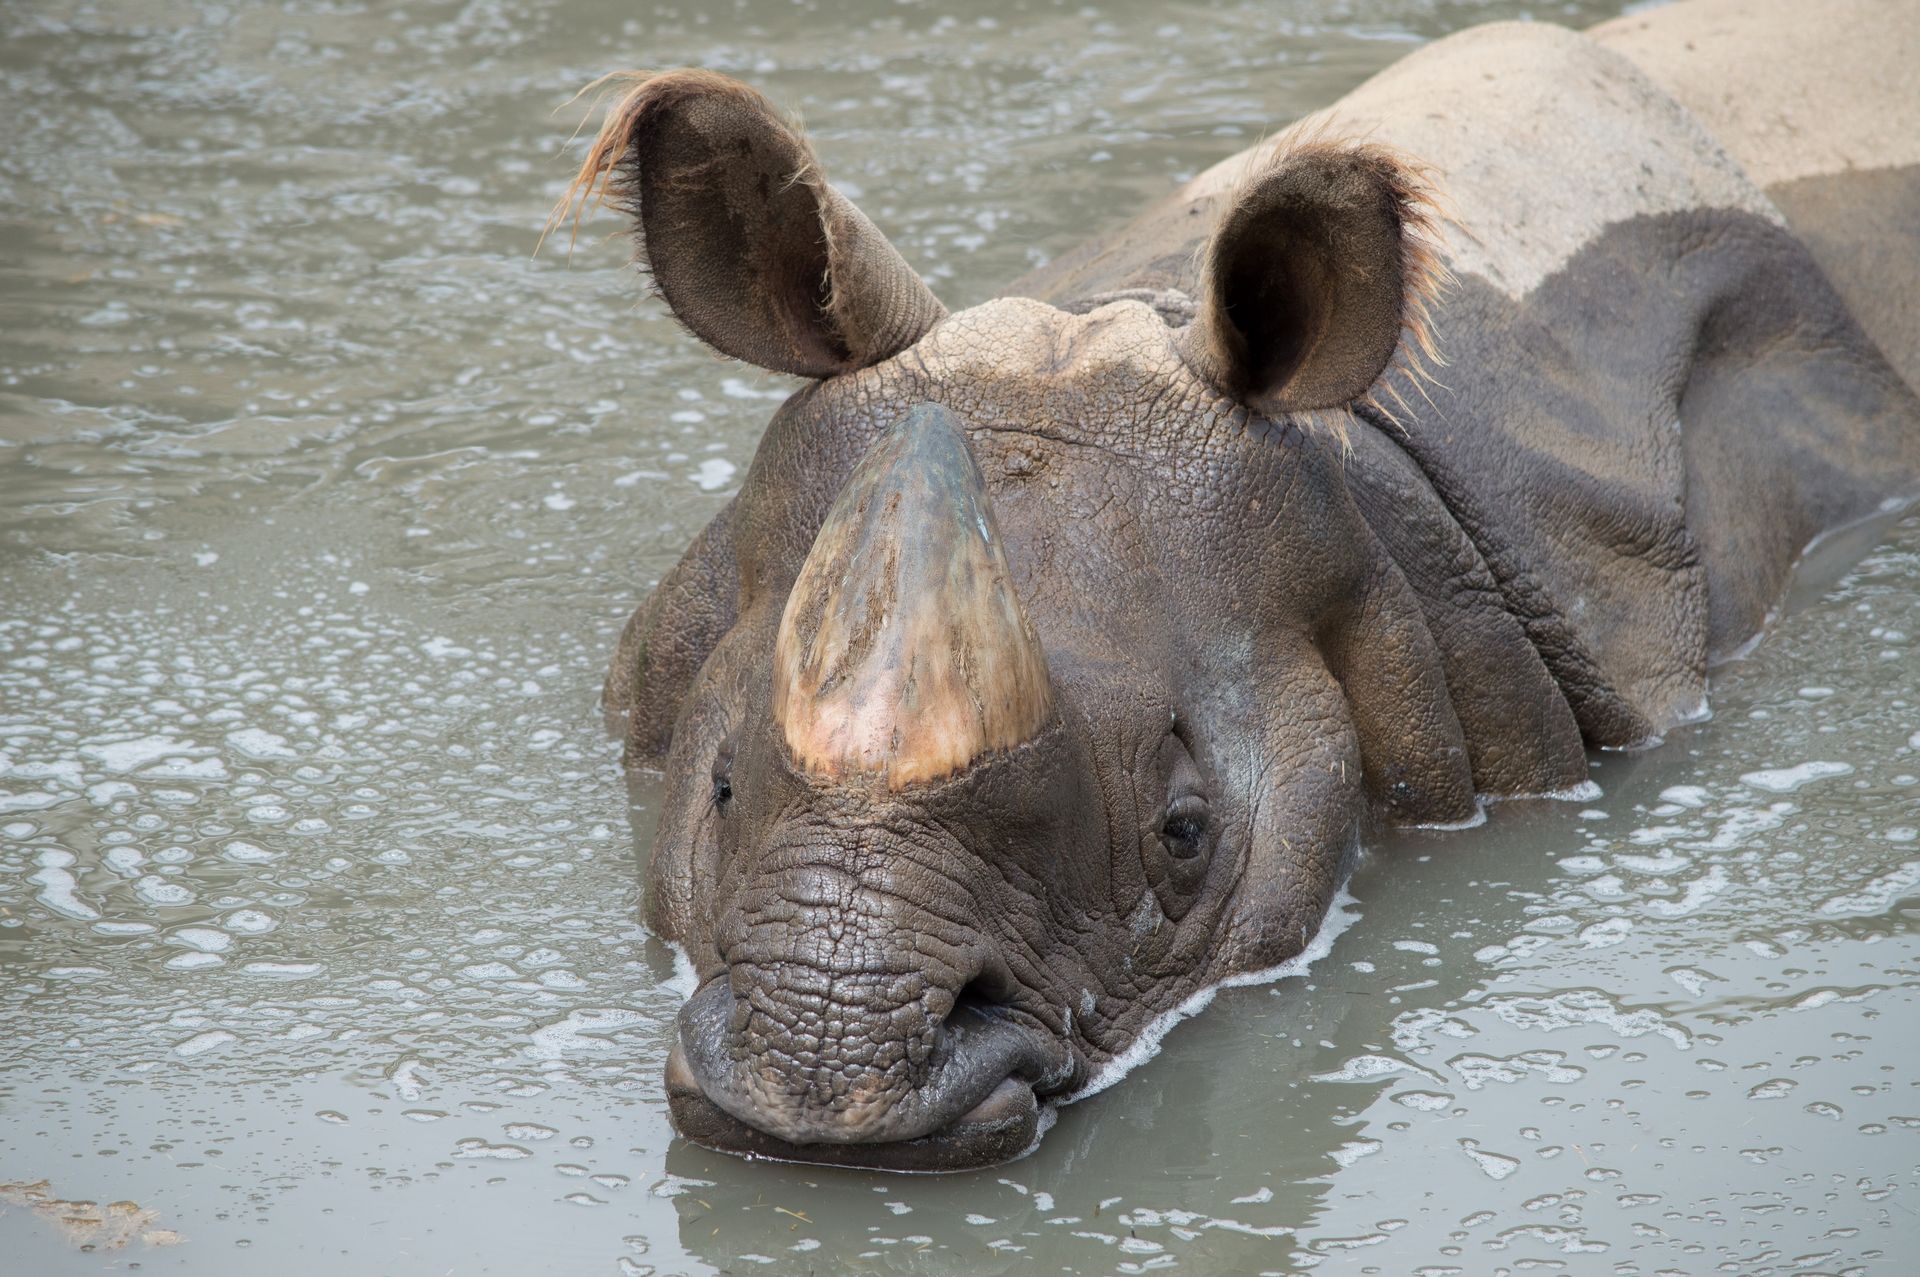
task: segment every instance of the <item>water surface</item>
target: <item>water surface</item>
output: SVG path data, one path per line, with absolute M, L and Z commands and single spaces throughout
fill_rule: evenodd
M 744 76 L 805 115 L 829 170 L 957 309 L 1438 34 L 1496 15 L 1593 22 L 1619 5 L 1451 4 L 1432 0 L 1106 5 L 448 3 L 28 4 L 0 11 L 0 106 L 14 123 L 0 161 L 0 1024 L 0 1267 L 9 1273 L 744 1273 L 1506 1272 L 1748 1274 L 1883 1272 L 1919 1243 L 1920 522 L 1909 521 L 1837 586 L 1819 588 L 1713 690 L 1714 717 L 1650 752 L 1598 762 L 1591 804 L 1505 804 L 1482 830 L 1381 841 L 1355 879 L 1347 927 L 1305 978 L 1225 993 L 1123 1084 L 1067 1111 L 1036 1155 L 994 1172 L 913 1179 L 745 1163 L 674 1141 L 659 1084 L 676 1006 L 670 955 L 635 922 L 654 791 L 624 783 L 594 707 L 605 656 L 623 616 L 728 494 L 785 382 L 707 356 L 640 293 L 610 219 L 589 223 L 572 257 L 532 243 L 569 170 L 572 89 L 612 67 L 697 63 Z

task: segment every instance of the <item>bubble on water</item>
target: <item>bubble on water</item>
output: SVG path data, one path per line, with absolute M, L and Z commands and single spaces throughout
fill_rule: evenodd
M 1819 913 L 1830 916 L 1877 916 L 1889 913 L 1897 902 L 1910 896 L 1920 889 L 1920 860 L 1905 861 L 1850 890 L 1823 900 L 1817 907 Z
M 173 1046 L 174 1054 L 184 1057 L 193 1058 L 219 1049 L 239 1040 L 236 1034 L 223 1030 L 210 1030 L 195 1035 Z
M 1866 1001 L 1887 989 L 1884 985 L 1870 985 L 1852 989 L 1819 988 L 1798 996 L 1786 1003 L 1785 1009 L 1796 1011 L 1812 1010 L 1835 1003 L 1857 1003 Z
M 648 1018 L 636 1012 L 623 1009 L 583 1009 L 571 1010 L 562 1020 L 535 1030 L 530 1044 L 525 1048 L 526 1054 L 536 1059 L 562 1059 L 575 1052 L 603 1052 L 623 1049 L 621 1044 L 607 1036 L 625 1028 L 648 1022 Z
M 1439 1077 L 1427 1069 L 1407 1061 L 1379 1055 L 1365 1054 L 1349 1059 L 1339 1070 L 1314 1074 L 1311 1080 L 1318 1082 L 1361 1082 L 1404 1073 L 1439 1082 Z
M 145 903 L 157 906 L 179 906 L 191 904 L 195 897 L 189 888 L 156 875 L 149 874 L 141 877 L 134 882 L 133 889 L 137 897 Z
M 1707 983 L 1721 978 L 1695 968 L 1680 966 L 1668 969 L 1665 973 L 1671 977 L 1675 983 L 1695 998 L 1702 996 Z
M 325 969 L 324 964 L 317 962 L 263 961 L 248 961 L 239 969 L 247 975 L 276 979 L 299 980 L 321 975 Z M 297 1030 L 312 1029 L 315 1034 L 325 1032 L 314 1026 L 295 1026 Z M 294 1031 L 290 1031 L 289 1036 L 295 1036 Z M 309 1035 L 301 1032 L 300 1037 Z
M 1691 1049 L 1692 1034 L 1650 1008 L 1628 1010 L 1608 994 L 1596 989 L 1574 989 L 1548 995 L 1492 995 L 1482 1004 L 1502 1020 L 1518 1028 L 1548 1030 L 1580 1024 L 1603 1025 L 1622 1038 L 1634 1038 L 1650 1034 L 1663 1037 L 1679 1049 Z
M 1855 770 L 1852 764 L 1836 761 L 1815 760 L 1785 768 L 1762 770 L 1744 773 L 1739 777 L 1743 784 L 1771 792 L 1780 793 L 1793 792 L 1818 781 L 1852 774 Z
M 1687 883 L 1680 897 L 1676 900 L 1655 899 L 1647 901 L 1645 906 L 1648 911 L 1663 917 L 1681 917 L 1694 913 L 1724 893 L 1730 885 L 1730 878 L 1722 866 L 1715 864 L 1702 876 Z
M 468 1138 L 457 1141 L 452 1157 L 473 1160 L 519 1160 L 532 1156 L 531 1150 L 514 1145 L 506 1144 L 495 1145 L 478 1138 Z
M 224 931 L 207 927 L 190 926 L 173 929 L 166 937 L 167 943 L 185 946 L 204 954 L 222 953 L 230 947 L 234 938 Z
M 1463 1054 L 1448 1060 L 1448 1067 L 1457 1073 L 1468 1090 L 1475 1091 L 1491 1083 L 1514 1084 L 1536 1074 L 1551 1084 L 1564 1085 L 1578 1081 L 1585 1073 L 1581 1067 L 1565 1064 L 1565 1053 L 1549 1050 L 1530 1050 L 1507 1057 L 1498 1057 L 1480 1054 Z
M 138 774 L 142 778 L 151 779 L 197 780 L 212 781 L 228 779 L 230 773 L 224 763 L 216 756 L 197 760 L 181 758 L 172 759 L 141 769 Z
M 1391 1099 L 1396 1103 L 1419 1112 L 1440 1112 L 1454 1103 L 1454 1096 L 1445 1093 L 1416 1090 L 1394 1092 Z
M 1385 1145 L 1381 1140 L 1369 1138 L 1345 1141 L 1329 1153 L 1332 1160 L 1343 1168 L 1349 1167 L 1361 1159 L 1379 1153 Z
M 109 772 L 128 773 L 169 756 L 186 758 L 201 756 L 209 752 L 168 735 L 149 735 L 135 738 L 88 742 L 77 747 L 78 754 L 99 764 Z
M 388 1075 L 388 1080 L 399 1098 L 408 1102 L 417 1101 L 424 1093 L 428 1080 L 422 1073 L 423 1063 L 415 1058 L 405 1058 L 396 1063 Z
M 1482 1150 L 1477 1140 L 1468 1138 L 1459 1140 L 1459 1146 L 1487 1177 L 1496 1181 L 1503 1180 L 1519 1169 L 1521 1165 L 1519 1159 Z
M 1613 857 L 1612 862 L 1615 866 L 1637 874 L 1656 875 L 1670 875 L 1686 868 L 1692 863 L 1690 858 L 1682 856 L 1664 847 L 1658 856 L 1649 856 L 1622 854 Z
M 264 934 L 273 930 L 279 925 L 278 920 L 266 912 L 257 909 L 243 908 L 230 913 L 222 920 L 222 924 L 228 931 L 243 935 L 255 935 Z
M 37 862 L 41 867 L 28 877 L 28 882 L 40 886 L 34 898 L 51 911 L 78 921 L 92 921 L 101 918 L 100 912 L 79 896 L 76 878 L 68 867 L 75 863 L 75 857 L 65 850 L 51 849 L 38 853 Z

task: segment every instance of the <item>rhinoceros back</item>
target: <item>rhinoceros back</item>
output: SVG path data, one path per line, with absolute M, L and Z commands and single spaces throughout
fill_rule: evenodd
M 1432 323 L 1446 364 L 1428 381 L 1399 365 L 1383 379 L 1391 415 L 1361 410 L 1375 437 L 1354 449 L 1348 472 L 1369 518 L 1453 523 L 1399 528 L 1391 541 L 1445 545 L 1462 532 L 1563 691 L 1589 744 L 1634 745 L 1704 710 L 1707 667 L 1753 636 L 1779 601 L 1798 555 L 1817 534 L 1872 513 L 1920 477 L 1920 408 L 1775 205 L 1695 115 L 1625 56 L 1578 34 L 1545 24 L 1505 23 L 1474 29 L 1419 50 L 1298 128 L 1385 142 L 1430 165 L 1457 221 L 1443 248 L 1456 280 Z M 1133 289 L 1176 295 L 1190 288 L 1211 212 L 1263 155 L 1259 147 L 1216 165 L 1134 223 L 1026 277 L 1013 290 L 1073 308 Z M 1368 491 L 1404 490 L 1410 460 L 1434 501 L 1367 501 Z

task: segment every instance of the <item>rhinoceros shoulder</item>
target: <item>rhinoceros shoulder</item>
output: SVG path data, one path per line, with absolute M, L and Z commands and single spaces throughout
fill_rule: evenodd
M 1920 386 L 1920 309 L 1910 301 L 1920 290 L 1920 5 L 1858 0 L 1697 0 L 1600 24 L 1589 33 L 1594 41 L 1629 58 L 1693 114 L 1780 209 L 1861 324 L 1909 385 Z

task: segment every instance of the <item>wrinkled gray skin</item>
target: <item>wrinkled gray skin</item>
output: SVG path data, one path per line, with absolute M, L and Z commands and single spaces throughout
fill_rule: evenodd
M 1484 796 L 1556 793 L 1584 781 L 1586 748 L 1639 745 L 1703 709 L 1708 667 L 1757 634 L 1807 542 L 1911 492 L 1920 469 L 1919 345 L 1912 300 L 1920 245 L 1920 106 L 1902 78 L 1920 53 L 1920 10 L 1844 3 L 1808 24 L 1799 5 L 1702 0 L 1577 35 L 1542 24 L 1484 27 L 1424 49 L 1343 100 L 1312 135 L 1230 160 L 1136 220 L 969 311 L 948 316 L 761 98 L 721 77 L 681 72 L 643 83 L 610 122 L 584 178 L 606 180 L 635 220 L 660 293 L 695 334 L 725 353 L 813 379 L 776 412 L 737 496 L 631 619 L 607 682 L 607 709 L 626 718 L 629 765 L 662 768 L 667 782 L 649 877 L 648 924 L 687 950 L 699 978 L 667 1076 L 681 1132 L 734 1151 L 910 1170 L 982 1166 L 1029 1147 L 1042 1100 L 1072 1094 L 1196 991 L 1295 957 L 1314 935 L 1370 821 L 1461 822 Z M 804 562 L 901 535 L 934 561 L 964 544 L 938 517 L 899 534 L 867 524 L 887 501 L 926 495 L 929 476 L 978 508 L 1045 663 L 1046 695 L 1001 698 L 958 656 L 920 685 L 855 643 L 836 693 L 860 706 L 945 696 L 981 716 L 965 767 L 898 785 L 859 765 L 812 764 L 776 713 L 779 633 Z M 819 572 L 825 590 L 864 590 L 878 618 L 949 618 L 958 644 L 987 643 L 941 592 L 907 587 L 863 559 Z M 1417 167 L 1341 137 L 1364 136 L 1428 166 L 1458 222 L 1440 253 L 1457 280 L 1421 315 L 1431 236 Z M 1423 331 L 1447 361 L 1416 377 Z

